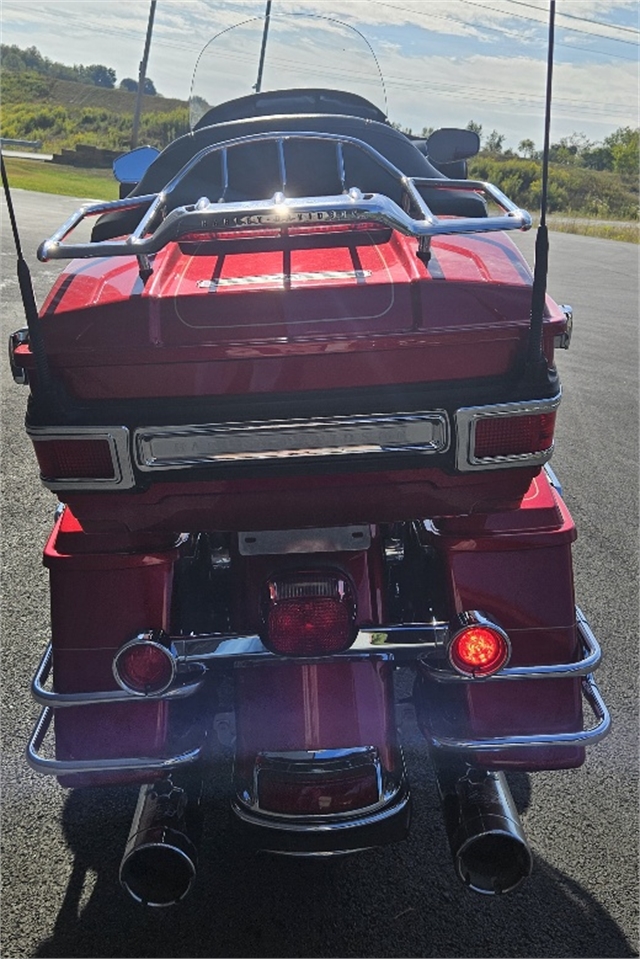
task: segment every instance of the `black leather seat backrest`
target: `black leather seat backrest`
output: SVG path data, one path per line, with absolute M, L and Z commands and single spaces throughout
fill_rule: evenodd
M 300 114 L 263 116 L 216 124 L 185 135 L 170 144 L 155 160 L 130 195 L 139 196 L 160 192 L 189 160 L 205 147 L 261 133 L 296 132 L 330 133 L 360 140 L 371 146 L 407 176 L 446 179 L 404 135 L 390 125 L 357 117 L 332 114 Z M 328 195 L 342 193 L 342 188 L 335 160 L 335 146 L 325 141 L 288 141 L 285 147 L 287 173 L 286 196 Z M 224 197 L 228 201 L 269 198 L 282 187 L 275 141 L 260 144 L 240 145 L 229 152 L 229 189 Z M 383 193 L 400 204 L 403 192 L 397 181 L 363 151 L 351 145 L 345 145 L 344 154 L 347 188 L 355 186 L 366 192 Z M 223 186 L 220 153 L 213 153 L 195 167 L 173 192 L 169 202 L 171 209 L 208 197 L 213 203 L 222 198 Z M 452 191 L 431 191 L 426 200 L 437 215 L 449 211 L 459 215 L 486 216 L 483 201 L 474 196 L 460 197 Z M 98 221 L 92 233 L 92 240 L 102 240 L 133 231 L 140 218 L 140 210 L 107 214 Z M 468 211 L 460 213 L 461 199 L 471 201 L 461 206 Z

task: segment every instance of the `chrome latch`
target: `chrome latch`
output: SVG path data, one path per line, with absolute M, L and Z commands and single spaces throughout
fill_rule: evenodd
M 28 375 L 27 370 L 17 363 L 15 357 L 15 351 L 19 346 L 29 342 L 29 333 L 27 328 L 22 328 L 9 335 L 8 351 L 9 355 L 9 362 L 13 378 L 16 383 L 20 385 L 28 385 Z
M 565 318 L 565 331 L 554 338 L 554 347 L 557 349 L 568 349 L 570 344 L 573 326 L 573 311 L 571 306 L 567 305 L 560 305 L 560 308 L 564 314 Z

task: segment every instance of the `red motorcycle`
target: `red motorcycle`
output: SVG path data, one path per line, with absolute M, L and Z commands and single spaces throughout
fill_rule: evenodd
M 43 482 L 61 501 L 44 554 L 51 585 L 51 641 L 32 685 L 42 711 L 28 747 L 29 764 L 67 786 L 140 783 L 140 795 L 121 866 L 120 881 L 137 901 L 158 907 L 182 900 L 195 880 L 197 854 L 188 826 L 195 807 L 203 815 L 199 784 L 222 755 L 233 753 L 232 822 L 257 849 L 289 855 L 326 856 L 402 840 L 410 825 L 410 795 L 395 712 L 405 686 L 437 778 L 456 873 L 471 889 L 490 894 L 507 892 L 529 874 L 533 860 L 504 773 L 578 767 L 610 722 L 593 677 L 601 649 L 574 600 L 571 548 L 576 530 L 549 464 L 561 391 L 553 351 L 570 345 L 571 310 L 550 300 L 507 233 L 530 228 L 531 218 L 491 184 L 467 179 L 466 160 L 480 148 L 475 132 L 443 128 L 424 140 L 403 134 L 363 94 L 281 82 L 261 91 L 266 33 L 258 20 L 222 34 L 200 56 L 197 77 L 210 54 L 224 74 L 247 53 L 247 31 L 262 41 L 258 92 L 211 105 L 194 92 L 194 128 L 159 154 L 145 147 L 116 163 L 123 199 L 83 207 L 38 249 L 40 260 L 69 259 L 38 314 L 19 258 L 29 328 L 13 335 L 9 349 L 15 378 L 30 387 L 27 423 Z M 73 231 L 92 217 L 91 237 L 76 239 Z M 596 719 L 583 723 L 585 701 Z

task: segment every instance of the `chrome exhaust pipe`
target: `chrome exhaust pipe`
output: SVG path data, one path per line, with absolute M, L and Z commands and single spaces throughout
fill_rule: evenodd
M 187 835 L 185 826 L 186 792 L 168 780 L 141 786 L 119 874 L 121 885 L 137 902 L 154 907 L 162 907 L 176 904 L 184 898 L 192 887 L 196 874 L 197 853 L 195 847 Z
M 444 814 L 445 825 L 457 874 L 464 883 L 476 892 L 491 895 L 506 893 L 514 889 L 532 872 L 532 854 L 504 773 L 473 769 L 459 764 L 455 766 L 436 760 L 435 765 Z

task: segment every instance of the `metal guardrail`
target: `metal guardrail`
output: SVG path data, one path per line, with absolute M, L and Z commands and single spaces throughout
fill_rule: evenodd
M 40 150 L 42 147 L 42 140 L 33 141 L 18 139 L 0 137 L 0 148 L 11 147 L 35 150 Z

